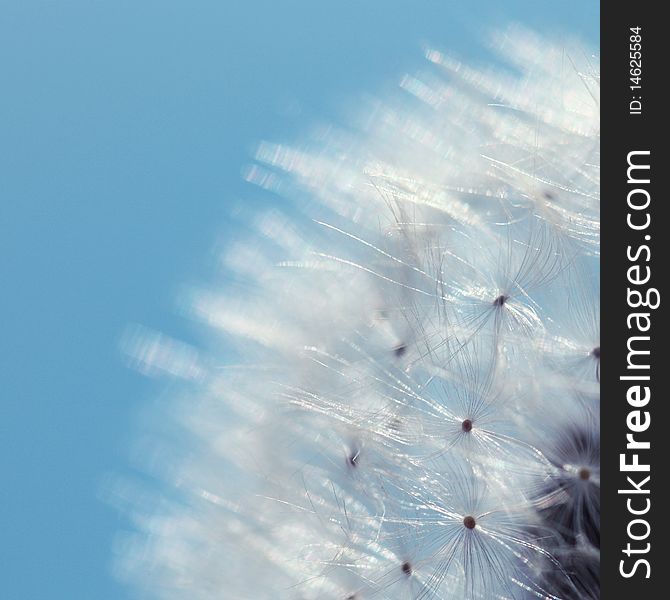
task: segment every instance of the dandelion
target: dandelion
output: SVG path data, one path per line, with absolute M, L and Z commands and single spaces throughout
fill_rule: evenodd
M 138 327 L 126 347 L 145 373 L 166 372 L 183 381 L 172 407 L 173 428 L 150 438 L 148 469 L 167 485 L 161 494 L 140 493 L 120 484 L 114 497 L 132 515 L 135 531 L 118 541 L 118 573 L 158 598 L 249 600 L 589 599 L 598 597 L 599 531 L 599 153 L 598 71 L 595 58 L 578 43 L 560 44 L 516 27 L 493 37 L 493 46 L 510 68 L 475 69 L 431 49 L 425 73 L 403 78 L 398 100 L 374 101 L 360 126 L 344 131 L 326 127 L 300 148 L 263 142 L 245 176 L 253 185 L 292 200 L 293 214 L 274 209 L 248 218 L 248 238 L 229 244 L 222 258 L 227 280 L 237 283 L 194 291 L 189 300 L 193 317 L 210 326 L 213 350 L 194 350 L 159 333 L 144 336 Z M 233 350 L 237 358 L 223 360 L 215 348 Z

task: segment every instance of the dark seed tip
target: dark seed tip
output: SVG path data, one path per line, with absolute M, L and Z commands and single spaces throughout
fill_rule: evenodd
M 493 305 L 497 307 L 502 307 L 508 299 L 508 296 L 504 295 L 500 295 L 500 296 L 496 298 L 493 302 Z
M 403 344 L 396 346 L 393 350 L 394 353 L 396 357 L 401 357 L 406 353 L 407 347 Z

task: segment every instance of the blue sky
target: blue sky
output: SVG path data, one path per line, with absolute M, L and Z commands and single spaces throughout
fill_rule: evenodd
M 258 196 L 239 175 L 258 141 L 295 139 L 317 118 L 337 119 L 342 107 L 361 95 L 388 87 L 404 72 L 420 67 L 422 42 L 477 58 L 477 24 L 493 25 L 517 20 L 536 28 L 574 32 L 597 44 L 599 9 L 595 1 L 534 2 L 357 0 L 191 1 L 179 0 L 0 0 L 0 230 L 1 410 L 0 561 L 2 597 L 11 600 L 123 600 L 134 596 L 110 575 L 111 547 L 115 532 L 129 524 L 100 498 L 106 475 L 130 471 L 129 447 L 138 431 L 139 415 L 160 393 L 163 385 L 125 368 L 118 341 L 128 323 L 139 323 L 189 341 L 197 338 L 195 328 L 177 314 L 176 297 L 184 284 L 206 279 L 214 273 L 214 243 L 231 228 L 226 212 L 233 202 Z

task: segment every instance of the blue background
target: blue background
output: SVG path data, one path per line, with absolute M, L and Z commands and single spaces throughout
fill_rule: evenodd
M 56 1 L 0 0 L 0 475 L 0 598 L 11 600 L 123 600 L 133 594 L 114 580 L 110 567 L 114 533 L 129 524 L 100 498 L 105 475 L 129 470 L 128 448 L 137 431 L 138 413 L 162 386 L 124 367 L 118 343 L 126 324 L 136 322 L 188 340 L 194 329 L 175 312 L 175 299 L 183 283 L 207 279 L 214 271 L 214 242 L 231 227 L 225 213 L 232 202 L 255 195 L 240 174 L 257 141 L 295 139 L 316 117 L 337 119 L 345 102 L 395 83 L 401 74 L 421 66 L 423 41 L 474 59 L 479 53 L 479 25 L 501 25 L 515 19 L 538 29 L 574 32 L 597 44 L 599 9 L 595 1 L 536 2 L 361 1 L 65 0 Z

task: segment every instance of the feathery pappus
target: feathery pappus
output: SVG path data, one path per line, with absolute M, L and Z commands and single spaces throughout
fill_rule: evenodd
M 221 278 L 189 295 L 190 314 L 211 328 L 209 349 L 200 351 L 145 329 L 134 330 L 124 348 L 144 372 L 164 371 L 181 380 L 163 433 L 150 435 L 144 451 L 150 472 L 164 483 L 160 492 L 118 483 L 113 496 L 132 517 L 135 530 L 119 537 L 117 571 L 152 597 L 175 600 L 515 600 L 532 599 L 586 600 L 599 598 L 599 208 L 599 79 L 597 57 L 580 43 L 551 40 L 515 26 L 492 37 L 499 65 L 474 67 L 431 49 L 423 72 L 402 78 L 397 97 L 371 101 L 356 125 L 322 127 L 299 145 L 261 143 L 245 175 L 261 194 L 275 194 L 275 208 L 244 217 L 248 234 L 225 248 Z

